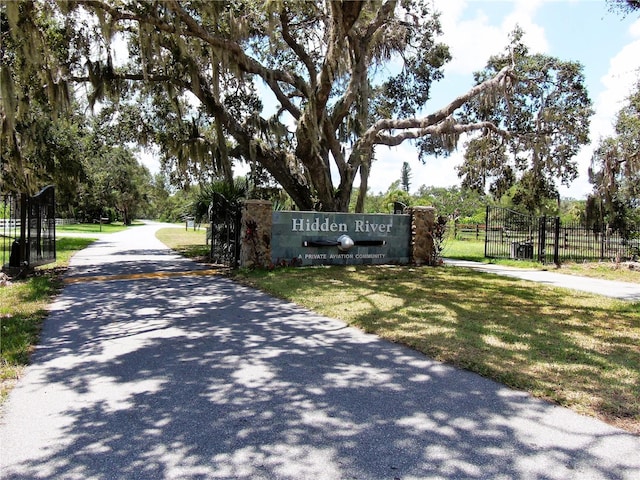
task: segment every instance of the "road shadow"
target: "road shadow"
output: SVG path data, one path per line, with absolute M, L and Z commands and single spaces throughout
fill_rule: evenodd
M 476 375 L 437 363 L 411 350 L 382 340 L 221 277 L 183 277 L 82 283 L 67 286 L 45 322 L 42 345 L 36 350 L 30 371 L 13 402 L 40 397 L 30 417 L 18 422 L 29 448 L 9 445 L 5 430 L 2 478 L 80 478 L 369 479 L 482 478 L 632 478 L 640 465 L 632 453 L 640 446 L 637 437 L 534 399 Z

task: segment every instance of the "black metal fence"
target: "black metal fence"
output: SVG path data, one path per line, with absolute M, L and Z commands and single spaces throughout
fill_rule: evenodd
M 598 225 L 590 229 L 576 222 L 559 225 L 557 245 L 558 255 L 561 260 L 567 260 L 578 261 L 591 259 L 616 261 L 636 259 L 640 256 L 640 231 L 636 225 L 624 231 L 608 228 L 604 225 Z
M 3 194 L 0 199 L 0 223 L 2 235 L 2 269 L 26 269 L 56 261 L 55 212 L 55 191 L 53 186 L 48 186 L 41 190 L 37 195 L 30 197 L 25 194 Z
M 503 258 L 536 260 L 545 263 L 560 263 L 564 261 L 577 261 L 600 260 L 620 261 L 639 258 L 640 254 L 640 230 L 635 226 L 622 230 L 609 228 L 605 225 L 586 226 L 578 222 L 563 224 L 558 217 L 538 217 L 522 214 L 505 208 L 487 207 L 486 219 L 485 256 L 489 258 Z
M 210 208 L 209 214 L 210 218 L 210 225 L 207 229 L 207 241 L 210 242 L 210 256 L 211 262 L 235 268 L 239 265 L 240 249 L 241 211 L 240 206 L 228 201 L 220 196 L 216 196 Z
M 486 214 L 485 237 L 485 257 L 492 258 L 503 258 L 534 259 L 534 248 L 537 239 L 538 227 L 532 217 L 515 212 L 508 209 L 501 208 L 487 207 Z

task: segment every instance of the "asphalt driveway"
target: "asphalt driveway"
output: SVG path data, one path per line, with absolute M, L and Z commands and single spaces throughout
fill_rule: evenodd
M 640 479 L 640 437 L 536 399 L 465 371 L 451 368 L 415 352 L 243 286 L 173 254 L 154 238 L 155 224 L 107 236 L 73 258 L 68 285 L 54 303 L 31 366 L 12 393 L 0 421 L 0 477 L 6 479 L 405 479 Z

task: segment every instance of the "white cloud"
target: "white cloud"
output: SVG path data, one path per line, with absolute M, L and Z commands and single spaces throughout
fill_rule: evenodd
M 491 54 L 496 53 L 493 46 L 505 43 L 498 26 L 490 25 L 488 16 L 479 9 L 473 19 L 462 21 L 462 16 L 468 7 L 467 2 L 461 1 L 445 2 L 437 7 L 442 11 L 441 20 L 444 34 L 441 40 L 448 45 L 453 59 L 445 68 L 448 74 L 469 74 L 482 68 Z
M 603 136 L 613 133 L 613 123 L 617 113 L 625 103 L 640 75 L 640 19 L 631 26 L 629 31 L 635 38 L 621 49 L 609 62 L 609 69 L 605 76 L 600 79 L 604 89 L 597 98 L 595 108 L 597 112 L 592 130 L 595 134 Z
M 444 187 L 456 185 L 461 183 L 454 168 L 462 162 L 462 151 L 454 151 L 449 157 L 430 157 L 424 165 L 418 158 L 417 148 L 406 142 L 399 146 L 390 148 L 380 146 L 376 148 L 375 155 L 376 159 L 372 165 L 369 183 L 369 191 L 374 194 L 387 191 L 390 185 L 401 178 L 401 168 L 404 161 L 408 162 L 411 170 L 411 191 L 415 192 L 421 185 Z
M 460 1 L 443 2 L 436 7 L 442 12 L 441 18 L 444 34 L 442 40 L 449 46 L 453 59 L 446 67 L 446 72 L 450 74 L 462 74 L 469 75 L 475 71 L 482 69 L 491 55 L 499 54 L 507 45 L 509 35 L 518 24 L 525 32 L 524 42 L 535 52 L 547 52 L 549 47 L 543 27 L 534 22 L 533 18 L 541 2 L 528 0 L 523 0 L 512 3 L 504 3 L 505 7 L 512 7 L 512 11 L 506 13 L 503 19 L 493 23 L 486 12 L 472 2 Z M 462 19 L 471 11 L 471 17 Z
M 629 29 L 629 33 L 632 37 L 639 38 L 640 38 L 640 19 L 639 19 L 632 24 Z

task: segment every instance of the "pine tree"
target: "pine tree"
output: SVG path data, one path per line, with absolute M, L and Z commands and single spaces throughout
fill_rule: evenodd
M 408 162 L 404 162 L 402 166 L 401 173 L 401 184 L 402 188 L 405 192 L 409 193 L 410 189 L 410 180 L 412 175 L 411 173 L 411 169 Z

